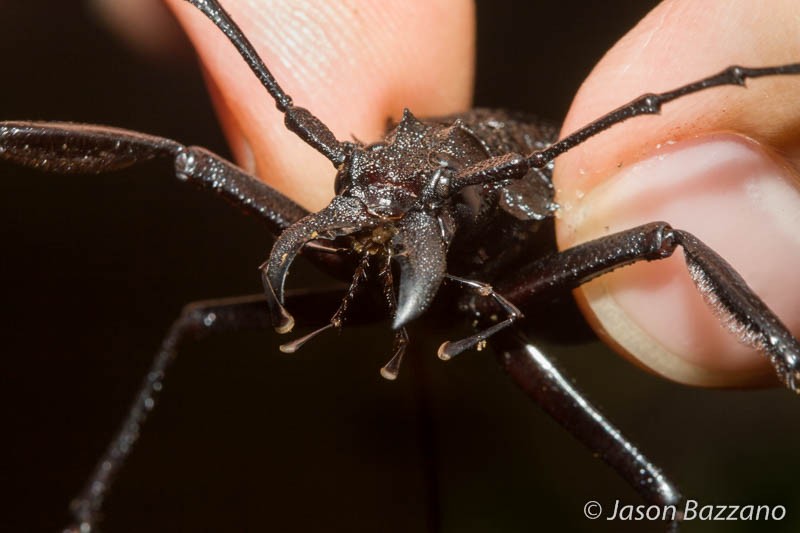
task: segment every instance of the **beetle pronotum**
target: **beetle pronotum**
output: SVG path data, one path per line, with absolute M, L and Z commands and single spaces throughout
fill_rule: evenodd
M 308 357 L 311 358 L 315 359 L 319 359 L 320 355 L 318 354 L 308 354 Z M 701 394 L 699 393 L 689 393 L 692 394 Z M 13 172 L 17 172 L 15 169 Z M 648 379 L 646 378 L 641 378 L 644 379 Z M 40 179 L 42 178 L 38 178 L 36 179 Z M 318 364 L 320 363 L 316 363 L 314 364 Z M 74 117 L 77 118 L 79 117 Z M 750 401 L 752 400 L 747 400 Z M 98 395 L 99 397 L 99 394 Z M 123 401 L 124 403 L 124 400 Z M 537 430 L 538 432 L 538 429 Z

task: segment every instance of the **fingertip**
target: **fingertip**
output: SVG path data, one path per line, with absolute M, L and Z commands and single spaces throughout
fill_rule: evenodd
M 718 134 L 664 146 L 650 157 L 622 170 L 589 193 L 575 215 L 583 220 L 574 229 L 574 240 L 581 242 L 657 220 L 665 220 L 677 229 L 688 229 L 727 260 L 792 331 L 800 331 L 800 315 L 795 296 L 800 289 L 800 281 L 793 273 L 800 262 L 800 242 L 796 230 L 800 221 L 800 190 L 794 173 L 754 141 L 732 134 Z M 583 302 L 597 326 L 625 352 L 658 373 L 684 383 L 709 386 L 754 384 L 772 373 L 766 358 L 740 343 L 713 312 L 690 277 L 680 248 L 668 259 L 651 263 L 639 263 L 611 273 L 584 285 Z
M 223 5 L 246 34 L 277 80 L 298 106 L 308 108 L 333 130 L 340 140 L 357 139 L 368 142 L 379 138 L 389 117 L 399 117 L 403 107 L 411 107 L 419 116 L 454 113 L 467 107 L 471 95 L 474 13 L 468 1 L 406 2 L 399 1 L 354 5 L 337 3 L 318 4 L 300 0 L 289 2 L 227 0 Z M 251 148 L 256 172 L 261 178 L 314 211 L 326 205 L 333 194 L 334 169 L 329 162 L 287 131 L 273 102 L 221 33 L 185 2 L 170 0 L 171 6 L 186 27 L 217 90 L 215 99 L 224 117 L 222 121 L 238 155 L 242 142 Z
M 656 7 L 606 54 L 579 89 L 562 127 L 562 136 L 645 93 L 667 91 L 716 73 L 731 65 L 766 66 L 797 62 L 800 40 L 795 21 L 800 12 L 795 0 L 777 0 L 769 4 L 739 0 L 710 0 L 706 2 L 687 0 L 667 0 Z M 630 164 L 649 154 L 656 144 L 680 140 L 715 131 L 737 131 L 800 160 L 800 140 L 795 125 L 800 122 L 800 109 L 795 98 L 797 84 L 795 77 L 773 77 L 747 81 L 747 90 L 732 86 L 712 88 L 665 104 L 660 115 L 639 117 L 614 127 L 561 157 L 556 161 L 556 183 L 569 196 L 577 189 L 585 192 L 616 171 L 617 167 Z
M 663 220 L 697 235 L 729 261 L 793 332 L 800 333 L 800 312 L 792 296 L 797 291 L 792 272 L 800 262 L 800 246 L 795 235 L 800 207 L 797 176 L 800 114 L 788 95 L 796 94 L 798 78 L 751 80 L 746 91 L 736 87 L 714 89 L 666 104 L 660 116 L 636 118 L 585 143 L 557 160 L 555 177 L 561 211 L 557 231 L 561 248 L 647 222 Z M 562 132 L 567 133 L 643 93 L 668 90 L 715 73 L 728 65 L 763 66 L 796 62 L 797 34 L 786 37 L 787 11 L 798 11 L 791 2 L 776 2 L 769 10 L 759 3 L 714 1 L 701 4 L 677 0 L 661 4 L 606 55 L 578 93 Z M 647 367 L 680 382 L 712 386 L 750 385 L 775 378 L 765 358 L 735 341 L 709 309 L 689 277 L 680 251 L 668 260 L 627 267 L 589 283 L 578 294 L 596 329 L 622 351 Z M 741 134 L 714 135 L 721 130 Z

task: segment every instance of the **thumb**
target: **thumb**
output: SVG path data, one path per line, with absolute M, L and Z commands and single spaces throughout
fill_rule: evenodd
M 353 4 L 348 2 L 318 3 L 301 0 L 222 0 L 223 6 L 243 30 L 283 89 L 293 98 L 295 105 L 309 109 L 331 129 L 340 141 L 349 140 L 354 136 L 363 141 L 376 140 L 385 129 L 389 117 L 399 118 L 405 105 L 421 116 L 449 114 L 464 110 L 470 102 L 473 69 L 474 17 L 472 4 L 465 0 L 399 0 Z M 169 0 L 169 4 L 188 33 L 202 60 L 220 117 L 238 164 L 311 210 L 319 210 L 331 200 L 335 170 L 328 161 L 287 130 L 273 101 L 221 32 L 196 9 L 183 0 Z
M 651 221 L 663 220 L 677 228 L 688 230 L 724 256 L 796 336 L 800 331 L 800 279 L 796 274 L 800 259 L 800 190 L 797 173 L 800 166 L 800 106 L 797 98 L 800 76 L 785 76 L 748 80 L 748 90 L 737 87 L 714 88 L 665 105 L 661 116 L 635 118 L 569 151 L 557 161 L 555 180 L 562 208 L 557 231 L 561 248 Z M 561 133 L 568 133 L 641 94 L 669 90 L 718 72 L 731 64 L 755 67 L 797 62 L 800 57 L 800 35 L 796 27 L 800 7 L 795 0 L 778 0 L 766 3 L 743 0 L 668 0 L 657 7 L 609 52 L 590 75 L 576 97 Z M 695 385 L 752 385 L 775 375 L 765 357 L 738 343 L 708 308 L 689 277 L 681 252 L 667 260 L 625 268 L 589 283 L 578 291 L 578 298 L 599 333 L 643 365 L 674 380 Z

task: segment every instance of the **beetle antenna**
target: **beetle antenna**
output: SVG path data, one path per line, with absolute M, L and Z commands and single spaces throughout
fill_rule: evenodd
M 294 106 L 292 99 L 280 86 L 250 42 L 230 16 L 216 0 L 186 0 L 202 12 L 226 35 L 253 72 L 275 101 L 277 109 L 284 114 L 284 120 L 288 129 L 298 135 L 303 141 L 326 157 L 336 166 L 342 165 L 352 147 L 352 143 L 338 141 L 332 132 L 321 120 L 306 109 Z
M 663 93 L 651 93 L 645 94 L 610 112 L 544 149 L 533 153 L 525 159 L 532 168 L 543 168 L 559 155 L 582 143 L 591 137 L 617 124 L 639 115 L 659 114 L 663 104 L 702 90 L 723 85 L 737 85 L 745 88 L 745 80 L 766 76 L 800 74 L 800 63 L 759 68 L 750 68 L 738 66 L 731 66 L 716 74 Z

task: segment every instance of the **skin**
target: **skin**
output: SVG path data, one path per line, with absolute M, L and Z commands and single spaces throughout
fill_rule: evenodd
M 717 89 L 668 104 L 662 117 L 642 117 L 616 127 L 556 159 L 555 179 L 560 206 L 557 231 L 561 248 L 641 223 L 662 219 L 696 234 L 726 258 L 797 336 L 800 332 L 800 279 L 794 273 L 800 261 L 800 239 L 794 231 L 800 221 L 800 105 L 796 104 L 798 77 L 751 80 L 747 91 L 735 87 Z M 385 2 L 370 4 L 333 3 L 313 9 L 308 1 L 227 0 L 223 3 L 254 44 L 266 63 L 297 105 L 310 107 L 342 140 L 353 136 L 366 141 L 379 138 L 388 116 L 397 117 L 405 105 L 419 116 L 447 114 L 468 109 L 472 83 L 475 23 L 473 5 L 467 1 Z M 763 66 L 795 62 L 800 58 L 799 9 L 795 0 L 776 0 L 767 4 L 746 0 L 664 1 L 609 51 L 580 88 L 561 132 L 568 133 L 644 92 L 668 90 L 716 72 L 729 65 Z M 599 278 L 575 293 L 598 334 L 638 363 L 669 378 L 694 385 L 737 386 L 775 383 L 772 370 L 761 355 L 736 341 L 722 326 L 697 293 L 686 271 L 680 251 L 670 260 L 630 267 Z M 239 164 L 314 211 L 329 203 L 334 169 L 283 128 L 282 120 L 261 87 L 222 36 L 201 14 L 181 0 L 166 1 L 199 52 L 224 128 Z M 121 2 L 119 9 L 147 9 L 148 0 L 139 8 Z M 348 83 L 340 83 L 340 71 L 348 75 Z M 342 65 L 335 55 L 351 59 Z
M 800 163 L 800 107 L 796 103 L 797 76 L 749 81 L 747 91 L 737 87 L 715 89 L 666 105 L 662 116 L 639 118 L 611 130 L 559 158 L 555 177 L 562 209 L 558 233 L 561 248 L 650 220 L 663 220 L 694 233 L 727 259 L 796 336 L 800 333 L 800 305 L 797 298 L 800 282 L 794 272 L 800 261 L 800 243 L 795 230 L 800 220 L 800 196 L 797 170 Z M 745 0 L 679 1 L 663 2 L 608 52 L 579 90 L 563 127 L 564 134 L 642 93 L 667 90 L 717 72 L 730 65 L 765 66 L 799 61 L 800 37 L 796 31 L 800 8 L 793 0 L 762 3 Z M 578 292 L 579 300 L 600 334 L 650 368 L 681 382 L 702 385 L 744 385 L 775 382 L 771 368 L 757 352 L 738 343 L 721 325 L 694 288 L 679 253 L 664 262 L 634 266 L 596 280 Z

